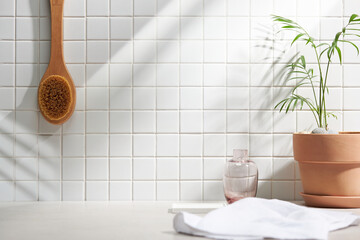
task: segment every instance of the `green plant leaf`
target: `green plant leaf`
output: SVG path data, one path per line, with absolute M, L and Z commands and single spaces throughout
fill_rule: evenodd
M 304 58 L 303 54 L 300 58 L 301 60 L 302 65 L 305 69 L 306 65 L 305 56 Z
M 342 64 L 342 57 L 340 48 L 337 46 L 334 47 L 336 48 L 339 58 L 340 64 Z
M 357 55 L 359 55 L 359 49 L 353 42 L 345 40 L 338 40 L 341 42 L 348 43 L 352 45 L 352 46 L 356 48 L 357 52 Z
M 354 21 L 355 18 L 359 16 L 356 14 L 352 14 L 349 20 L 349 23 L 353 21 Z
M 291 47 L 295 41 L 296 41 L 301 37 L 305 35 L 305 33 L 301 33 L 297 35 L 293 40 L 291 44 Z

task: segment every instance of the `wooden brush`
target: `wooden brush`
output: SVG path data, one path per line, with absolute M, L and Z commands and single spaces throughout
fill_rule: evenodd
M 51 12 L 51 53 L 50 60 L 48 67 L 41 80 L 38 90 L 38 104 L 43 117 L 49 122 L 53 124 L 62 124 L 70 118 L 74 110 L 76 101 L 76 95 L 75 86 L 65 64 L 63 53 L 63 12 L 64 0 L 50 0 Z

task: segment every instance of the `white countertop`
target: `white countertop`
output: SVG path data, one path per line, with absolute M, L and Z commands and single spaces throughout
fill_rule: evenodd
M 0 240 L 15 240 L 20 239 L 33 240 L 54 240 L 63 239 L 70 240 L 74 239 L 79 240 L 114 240 L 131 239 L 151 240 L 174 239 L 178 240 L 185 239 L 205 239 L 178 234 L 173 230 L 172 223 L 174 214 L 168 213 L 171 203 L 155 202 L 33 202 L 29 203 L 0 203 Z M 349 228 L 330 233 L 328 238 L 331 240 L 339 239 L 344 240 L 351 240 L 360 239 L 360 226 L 354 226 Z M 360 209 L 337 209 L 337 211 L 351 211 L 360 215 Z

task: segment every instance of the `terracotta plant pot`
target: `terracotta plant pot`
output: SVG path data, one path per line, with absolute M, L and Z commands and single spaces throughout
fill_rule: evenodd
M 303 134 L 297 133 L 293 134 L 293 148 L 295 160 L 299 162 L 300 173 L 305 194 L 328 196 L 358 196 L 360 199 L 360 132 L 340 132 L 340 134 Z

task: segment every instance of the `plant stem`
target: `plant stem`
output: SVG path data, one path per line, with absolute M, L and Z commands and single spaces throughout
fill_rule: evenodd
M 330 63 L 331 62 L 329 58 L 328 60 L 325 76 L 325 80 L 323 90 L 323 102 L 324 116 L 324 120 L 325 128 L 327 128 L 327 117 L 326 112 L 325 97 L 325 93 L 327 82 L 328 74 Z

